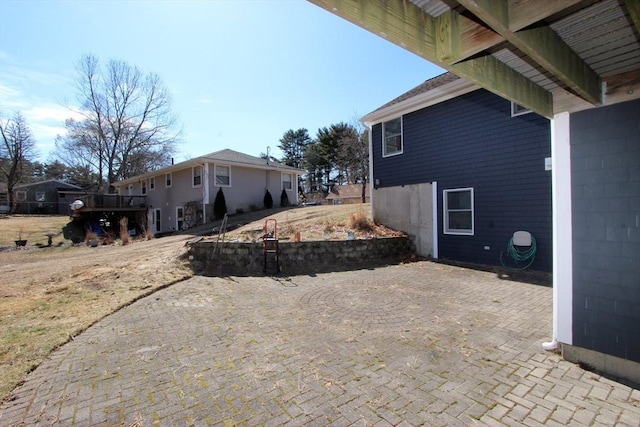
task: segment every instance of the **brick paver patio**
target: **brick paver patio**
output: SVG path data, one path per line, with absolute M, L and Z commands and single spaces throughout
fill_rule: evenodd
M 79 426 L 98 425 L 152 426 L 193 425 L 339 426 L 486 425 L 640 425 L 640 391 L 583 370 L 540 348 L 542 342 L 551 339 L 551 288 L 502 280 L 493 274 L 426 262 L 374 269 L 276 279 L 240 277 L 218 278 L 196 277 L 153 294 L 104 319 L 50 356 L 0 408 L 0 426 L 47 425 Z

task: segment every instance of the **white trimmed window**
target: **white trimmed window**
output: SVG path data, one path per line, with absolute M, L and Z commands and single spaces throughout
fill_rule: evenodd
M 401 117 L 382 123 L 383 143 L 383 157 L 391 156 L 393 155 L 402 154 L 403 150 L 402 125 L 402 118 Z
M 443 230 L 444 234 L 465 235 L 474 235 L 474 201 L 473 188 L 463 188 L 459 189 L 443 190 L 443 222 L 444 226 Z
M 194 166 L 192 169 L 192 186 L 195 187 L 201 187 L 202 185 L 202 181 L 203 167 L 201 166 Z
M 133 191 L 134 187 L 133 184 L 129 184 L 127 187 L 127 195 L 131 196 L 133 195 Z
M 513 117 L 530 113 L 532 112 L 531 110 L 527 108 L 513 102 L 511 102 L 511 116 Z
M 293 189 L 292 180 L 292 174 L 290 173 L 282 173 L 282 189 L 287 190 L 291 190 Z
M 19 201 L 26 201 L 27 195 L 26 191 L 18 190 L 20 191 L 16 191 L 16 200 Z
M 151 177 L 150 179 L 149 177 L 149 190 L 151 191 L 155 190 L 155 177 Z
M 230 166 L 215 165 L 215 185 L 219 187 L 231 187 L 230 180 Z
M 180 231 L 181 230 L 183 230 L 184 226 L 184 207 L 180 206 L 179 206 L 177 207 L 176 208 L 176 229 Z
M 165 187 L 170 188 L 172 185 L 172 173 L 167 173 L 165 176 Z
M 45 200 L 45 193 L 43 192 L 36 192 L 36 201 L 39 202 L 44 202 Z
M 141 183 L 141 193 L 142 195 L 146 195 L 147 193 L 147 182 L 146 180 L 142 180 Z

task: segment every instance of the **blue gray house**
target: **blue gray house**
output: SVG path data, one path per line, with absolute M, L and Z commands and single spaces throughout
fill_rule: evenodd
M 550 160 L 544 166 L 551 169 L 553 305 L 553 329 L 543 349 L 561 349 L 564 358 L 640 385 L 640 172 L 640 3 L 636 0 L 551 1 L 519 1 L 421 0 L 370 2 L 347 0 L 309 0 L 315 4 L 496 95 L 536 112 L 550 122 Z M 412 215 L 425 215 L 425 222 L 411 216 L 411 224 L 423 224 L 415 236 L 424 236 L 423 249 L 431 248 L 435 255 L 463 257 L 479 255 L 476 244 L 481 244 L 487 229 L 509 228 L 514 214 L 519 227 L 523 216 L 515 210 L 530 210 L 534 205 L 517 206 L 515 197 L 509 199 L 510 216 L 488 210 L 501 206 L 497 200 L 486 206 L 489 197 L 500 197 L 500 192 L 488 193 L 485 187 L 492 172 L 510 171 L 492 182 L 514 188 L 528 183 L 520 182 L 524 168 L 538 168 L 538 163 L 511 165 L 519 156 L 528 157 L 539 148 L 512 140 L 519 152 L 513 155 L 505 145 L 486 146 L 486 151 L 500 146 L 501 155 L 495 164 L 468 162 L 466 150 L 460 144 L 457 151 L 442 150 L 437 167 L 448 165 L 453 175 L 436 176 L 419 162 L 407 162 L 422 184 L 406 181 L 404 189 L 424 192 L 423 197 L 401 196 L 411 203 Z M 422 113 L 419 108 L 380 120 L 374 115 L 365 119 L 372 124 L 372 150 L 382 150 L 380 141 L 385 137 L 386 152 L 372 152 L 378 190 L 372 191 L 372 205 L 385 193 L 397 198 L 401 191 L 388 192 L 389 187 L 404 188 L 399 180 L 409 178 L 404 170 L 397 169 L 398 181 L 384 168 L 404 167 L 395 157 L 417 154 L 408 147 L 415 135 L 422 135 L 424 148 L 435 139 L 413 119 Z M 480 91 L 446 95 L 435 90 L 430 93 L 443 99 L 427 109 L 440 113 L 452 133 L 464 136 L 456 127 L 467 124 L 445 115 L 461 111 L 443 98 L 460 96 L 471 110 L 484 110 L 488 124 L 504 123 L 506 132 L 512 131 L 506 121 L 496 120 L 500 102 L 494 104 Z M 538 241 L 540 261 L 546 259 L 543 225 L 528 224 Z M 445 190 L 453 190 L 448 207 L 450 224 L 443 223 L 439 204 Z M 477 172 L 478 179 L 469 195 L 464 172 L 454 170 L 464 168 Z M 473 238 L 465 240 L 443 230 L 468 230 L 471 215 Z M 531 113 L 523 117 L 523 135 L 531 130 L 536 119 Z M 489 155 L 481 147 L 468 145 L 483 160 Z M 385 128 L 383 122 L 400 117 L 401 135 L 396 121 Z M 426 228 L 429 223 L 436 225 L 431 239 Z M 488 243 L 487 257 L 493 259 L 493 243 Z M 474 126 L 482 126 L 485 121 L 474 118 Z M 463 246 L 459 250 L 450 244 L 454 240 Z M 473 213 L 469 212 L 470 195 L 473 199 Z M 501 139 L 502 133 L 498 128 L 493 136 Z M 446 241 L 433 243 L 439 236 Z
M 363 120 L 370 128 L 370 151 L 372 159 L 372 213 L 375 220 L 408 233 L 413 239 L 421 255 L 463 262 L 514 267 L 525 267 L 549 272 L 552 268 L 552 212 L 550 158 L 551 154 L 549 119 L 518 106 L 451 73 L 446 73 L 427 81 L 365 116 Z M 533 236 L 535 247 L 515 247 L 520 251 L 536 254 L 516 261 L 508 253 L 508 247 L 516 231 L 524 231 Z

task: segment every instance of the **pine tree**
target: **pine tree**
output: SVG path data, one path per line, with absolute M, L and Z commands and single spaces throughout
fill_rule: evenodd
M 282 207 L 286 207 L 290 206 L 290 204 L 287 193 L 285 189 L 283 189 L 281 194 L 280 201 L 280 206 Z
M 214 203 L 214 219 L 218 220 L 222 219 L 227 212 L 226 202 L 224 194 L 221 187 L 218 189 Z
M 271 209 L 273 206 L 273 199 L 271 194 L 268 189 L 265 192 L 265 193 L 263 201 L 264 207 L 267 209 Z

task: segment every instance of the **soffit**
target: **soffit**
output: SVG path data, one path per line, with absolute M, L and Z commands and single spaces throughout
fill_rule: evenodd
M 308 0 L 313 3 L 366 29 L 486 89 L 548 117 L 562 111 L 573 111 L 640 97 L 640 1 L 634 0 L 350 0 Z

